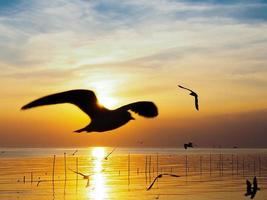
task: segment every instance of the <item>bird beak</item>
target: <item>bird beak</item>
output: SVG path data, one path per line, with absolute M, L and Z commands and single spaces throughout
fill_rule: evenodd
M 131 118 L 131 120 L 135 120 L 135 118 L 131 116 L 130 120 Z

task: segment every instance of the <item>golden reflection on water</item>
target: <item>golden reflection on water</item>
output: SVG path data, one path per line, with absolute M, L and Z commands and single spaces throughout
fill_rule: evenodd
M 93 174 L 95 174 L 91 176 L 91 189 L 88 191 L 90 199 L 98 200 L 102 200 L 107 198 L 107 193 L 106 178 L 104 177 L 103 170 L 103 160 L 105 156 L 105 148 L 101 147 L 96 147 L 92 150 L 93 166 Z

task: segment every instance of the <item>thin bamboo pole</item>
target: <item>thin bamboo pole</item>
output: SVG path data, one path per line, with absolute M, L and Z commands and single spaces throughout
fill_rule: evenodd
M 129 190 L 130 180 L 130 154 L 128 154 L 128 188 Z
M 55 167 L 56 155 L 54 155 L 53 160 L 53 165 L 52 178 L 52 186 L 53 194 L 54 196 L 54 190 L 55 192 L 54 188 L 55 189 L 54 181 L 56 180 L 54 180 L 55 174 Z
M 78 190 L 78 174 L 76 174 L 76 194 Z M 76 157 L 76 170 L 78 173 L 78 157 Z
M 65 196 L 66 189 L 67 175 L 67 164 L 66 161 L 67 163 L 66 158 L 66 154 L 64 151 L 64 194 Z

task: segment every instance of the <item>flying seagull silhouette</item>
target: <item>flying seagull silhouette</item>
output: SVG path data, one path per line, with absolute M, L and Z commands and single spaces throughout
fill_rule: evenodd
M 186 88 L 180 85 L 177 86 L 183 89 L 187 90 L 191 92 L 189 95 L 193 96 L 195 99 L 195 107 L 198 111 L 199 109 L 198 101 L 198 97 L 197 93 L 196 93 L 192 90 L 188 88 Z
M 108 160 L 108 158 L 116 149 L 116 147 L 103 159 Z
M 88 175 L 82 174 L 84 173 L 77 172 L 71 169 L 68 169 L 75 173 L 83 177 L 83 179 L 86 179 L 87 181 L 86 187 L 89 187 L 89 182 L 90 176 L 93 174 Z
M 79 150 L 75 150 L 72 154 L 73 157 L 78 151 Z
M 80 90 L 72 90 L 54 94 L 43 97 L 33 101 L 26 105 L 21 108 L 23 110 L 39 106 L 50 105 L 55 104 L 66 103 L 70 103 L 75 105 L 78 107 L 90 117 L 91 123 L 85 127 L 81 129 L 74 131 L 79 133 L 84 131 L 89 132 L 102 132 L 112 130 L 124 125 L 129 121 L 134 119 L 129 111 L 129 110 L 134 112 L 144 117 L 150 118 L 158 116 L 158 110 L 156 106 L 153 102 L 145 101 L 141 101 L 128 104 L 114 110 L 110 110 L 99 104 L 96 96 L 94 92 L 89 90 Z
M 258 190 L 260 190 L 260 188 L 258 188 L 257 179 L 258 178 L 254 177 L 253 182 L 253 188 L 251 182 L 248 180 L 246 180 L 247 189 L 247 193 L 246 191 L 245 196 L 251 196 L 251 198 L 252 200 L 255 196 Z
M 186 149 L 190 147 L 193 148 L 193 146 L 192 142 L 188 142 L 190 143 L 185 143 L 184 146 L 185 150 Z
M 158 178 L 162 178 L 164 176 L 179 177 L 181 176 L 178 175 L 166 173 L 162 173 L 164 174 L 159 174 L 153 181 L 147 189 L 147 191 L 151 189 Z

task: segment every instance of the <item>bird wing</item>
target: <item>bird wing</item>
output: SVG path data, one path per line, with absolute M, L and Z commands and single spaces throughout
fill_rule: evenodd
M 75 155 L 78 151 L 79 150 L 75 150 L 72 155 Z
M 147 189 L 147 191 L 151 189 L 156 181 L 161 175 L 161 174 L 157 176 L 150 185 Z
M 108 158 L 116 149 L 116 146 L 115 148 L 104 158 Z
M 165 173 L 161 175 L 166 175 L 174 177 L 181 177 L 179 175 L 173 174 Z
M 255 197 L 256 193 L 256 191 L 253 191 L 251 194 L 251 199 L 253 199 Z
M 195 106 L 198 111 L 199 109 L 198 100 L 198 96 L 194 96 L 195 98 Z
M 153 102 L 145 101 L 139 101 L 141 102 L 137 102 L 129 104 L 128 104 L 119 108 L 121 110 L 130 110 L 142 116 L 147 117 L 156 117 L 158 114 L 158 110 L 156 106 Z
M 253 182 L 253 188 L 257 189 L 257 179 L 258 178 L 254 177 Z
M 84 177 L 88 175 L 82 174 L 84 173 L 77 172 L 71 169 L 68 169 L 75 173 Z
M 23 110 L 35 107 L 47 105 L 57 104 L 66 103 L 70 103 L 75 105 L 81 109 L 84 112 L 91 118 L 94 118 L 101 107 L 101 106 L 98 105 L 98 102 L 96 97 L 93 91 L 87 90 L 69 90 L 71 91 L 67 91 L 59 93 L 49 95 L 35 100 L 25 105 L 21 108 Z
M 245 194 L 250 195 L 251 193 L 251 185 L 250 181 L 246 180 L 247 189 L 247 193 Z
M 180 85 L 177 86 L 183 89 L 187 90 L 191 92 L 194 92 L 195 94 L 195 92 L 188 88 L 184 87 Z
M 184 148 L 187 149 L 188 145 L 186 144 L 184 144 Z

